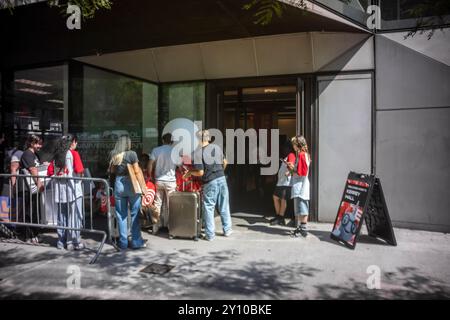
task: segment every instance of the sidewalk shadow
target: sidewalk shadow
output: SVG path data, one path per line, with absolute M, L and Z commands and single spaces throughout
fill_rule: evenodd
M 298 293 L 304 286 L 305 278 L 312 278 L 317 276 L 321 270 L 300 263 L 293 265 L 281 265 L 276 262 L 263 259 L 240 264 L 235 262 L 242 254 L 235 250 L 210 251 L 205 254 L 199 254 L 196 250 L 184 249 L 171 253 L 159 250 L 143 252 L 139 254 L 127 252 L 109 255 L 105 255 L 89 272 L 96 273 L 95 278 L 100 281 L 90 283 L 89 288 L 93 290 L 101 289 L 110 292 L 117 291 L 119 297 L 126 297 L 126 290 L 132 290 L 141 294 L 143 298 L 162 299 L 211 299 L 212 292 L 220 297 L 244 297 L 248 296 L 259 297 L 266 299 L 282 299 Z M 36 280 L 32 278 L 25 278 L 16 283 L 11 279 L 7 290 L 0 290 L 0 298 L 11 297 L 18 299 L 26 299 L 31 297 L 37 299 L 45 299 L 86 298 L 81 292 L 79 297 L 72 292 L 64 291 L 57 293 L 46 293 L 44 289 L 38 292 L 24 293 L 23 288 L 34 284 Z M 153 263 L 174 266 L 169 272 L 162 274 L 149 274 L 141 272 L 143 268 Z M 101 296 L 91 297 L 101 299 Z
M 421 273 L 421 271 L 414 267 L 397 267 L 397 271 L 384 273 L 380 283 L 380 288 L 376 290 L 369 290 L 366 283 L 350 278 L 348 285 L 344 287 L 333 285 L 318 285 L 316 286 L 320 299 L 356 300 L 367 299 L 373 300 L 376 299 L 399 300 L 424 299 L 443 299 L 448 300 L 450 297 L 450 288 L 446 282 L 437 279 Z M 396 284 L 395 287 L 383 285 L 386 284 Z
M 310 230 L 308 232 L 315 236 L 321 241 L 331 243 L 345 248 L 346 246 L 344 244 L 334 240 L 330 237 L 331 233 L 330 231 Z M 388 246 L 390 245 L 386 242 L 380 239 L 373 237 L 370 236 L 366 234 L 360 234 L 357 239 L 357 244 L 360 243 L 377 245 Z
M 300 263 L 294 266 L 288 265 L 281 265 L 276 262 L 262 259 L 241 264 L 235 262 L 243 254 L 236 250 L 230 250 L 210 251 L 206 253 L 200 253 L 194 249 L 182 249 L 172 253 L 158 250 L 145 251 L 145 254 L 133 254 L 122 253 L 104 256 L 98 263 L 99 268 L 108 267 L 106 277 L 129 275 L 131 270 L 136 269 L 137 271 L 152 263 L 175 266 L 170 272 L 158 275 L 146 274 L 138 272 L 130 277 L 135 280 L 136 285 L 142 286 L 142 290 L 150 292 L 157 297 L 159 293 L 164 297 L 175 297 L 179 299 L 187 298 L 192 299 L 192 293 L 189 288 L 196 286 L 200 289 L 196 291 L 195 299 L 211 299 L 211 289 L 226 295 L 253 295 L 259 293 L 266 298 L 279 299 L 297 291 L 301 288 L 305 277 L 315 277 L 321 270 Z M 120 283 L 109 282 L 102 285 L 103 290 L 120 288 Z M 151 282 L 144 280 L 149 278 Z
M 270 226 L 258 225 L 257 226 L 241 224 L 236 224 L 236 226 L 243 227 L 244 227 L 251 231 L 257 232 L 274 235 L 280 235 L 289 236 L 292 230 L 291 228 L 278 228 L 274 226 Z
M 60 257 L 66 253 L 61 251 L 56 250 L 41 252 L 32 252 L 28 251 L 24 255 L 17 247 L 5 250 L 2 250 L 1 253 L 2 258 L 0 260 L 0 270 L 5 267 L 21 265 L 32 263 L 44 262 L 45 261 L 53 260 Z
M 269 220 L 264 216 L 262 215 L 256 214 L 252 214 L 239 212 L 237 213 L 232 213 L 231 216 L 233 218 L 241 219 L 246 221 L 249 224 L 264 223 L 268 223 Z

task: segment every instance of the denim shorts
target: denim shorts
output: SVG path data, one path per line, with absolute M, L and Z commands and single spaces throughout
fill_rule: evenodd
M 297 198 L 294 198 L 294 214 L 297 216 L 305 216 L 309 215 L 309 200 L 303 200 L 303 199 L 299 197 L 295 197 Z

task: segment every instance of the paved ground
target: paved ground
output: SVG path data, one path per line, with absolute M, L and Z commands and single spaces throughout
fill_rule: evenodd
M 292 238 L 288 235 L 290 227 L 270 227 L 262 216 L 245 214 L 234 214 L 233 219 L 235 233 L 228 239 L 218 234 L 214 242 L 168 239 L 167 234 L 163 232 L 156 236 L 144 234 L 149 240 L 147 249 L 117 253 L 107 244 L 97 264 L 88 265 L 94 251 L 76 252 L 59 251 L 48 245 L 37 246 L 0 241 L 0 298 L 148 299 L 373 299 L 450 298 L 450 234 L 395 229 L 398 245 L 394 247 L 383 244 L 366 236 L 362 236 L 355 250 L 350 250 L 329 239 L 331 224 L 311 224 L 311 234 L 306 238 Z M 369 276 L 366 269 L 372 265 L 378 266 L 381 271 L 380 289 L 369 290 L 366 283 Z M 147 274 L 139 271 L 152 263 L 174 265 L 172 270 L 164 274 Z M 71 270 L 80 270 L 80 285 L 78 290 Z M 47 238 L 48 243 L 55 243 L 54 235 Z M 96 242 L 87 239 L 89 246 L 94 247 Z M 216 225 L 220 226 L 219 218 Z

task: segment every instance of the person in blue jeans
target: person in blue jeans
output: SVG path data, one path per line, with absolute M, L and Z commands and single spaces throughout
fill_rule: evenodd
M 227 165 L 227 161 L 224 157 L 222 149 L 218 145 L 210 144 L 210 134 L 208 130 L 204 130 L 197 133 L 201 142 L 202 147 L 198 149 L 194 152 L 194 157 L 193 169 L 184 174 L 184 178 L 188 178 L 190 175 L 202 177 L 203 185 L 202 211 L 205 228 L 205 240 L 212 241 L 215 237 L 215 233 L 214 212 L 217 207 L 221 219 L 223 231 L 223 235 L 227 237 L 231 235 L 233 231 L 229 203 L 229 195 L 227 183 L 224 172 Z
M 141 206 L 141 194 L 134 191 L 128 169 L 128 164 L 132 165 L 134 171 L 137 172 L 140 170 L 137 153 L 131 150 L 131 141 L 129 136 L 121 136 L 116 143 L 115 147 L 110 156 L 110 172 L 115 175 L 114 193 L 116 214 L 120 235 L 118 245 L 121 249 L 127 249 L 129 245 L 128 240 L 128 210 L 130 210 L 131 222 L 131 248 L 136 249 L 147 247 L 141 235 L 139 220 L 139 213 Z

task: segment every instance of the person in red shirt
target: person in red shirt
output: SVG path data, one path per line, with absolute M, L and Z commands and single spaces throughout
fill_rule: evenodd
M 293 234 L 296 237 L 300 236 L 307 237 L 307 224 L 309 212 L 310 188 L 310 184 L 308 176 L 311 159 L 306 139 L 302 136 L 295 136 L 290 140 L 294 149 L 294 152 L 288 155 L 287 166 L 291 173 L 291 197 L 294 201 L 294 211 L 297 228 L 295 230 Z

